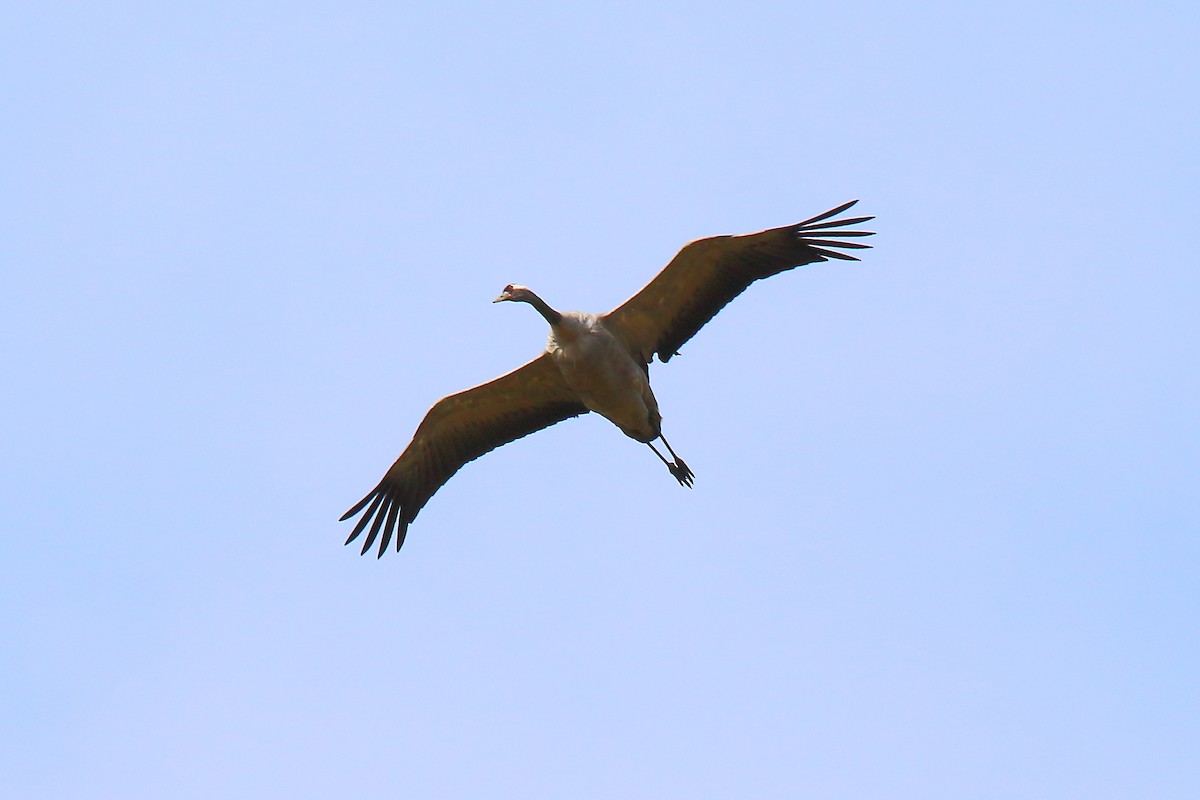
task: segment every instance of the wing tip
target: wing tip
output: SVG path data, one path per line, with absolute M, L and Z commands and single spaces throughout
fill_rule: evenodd
M 360 556 L 365 555 L 378 539 L 380 543 L 377 557 L 382 557 L 394 537 L 396 541 L 396 551 L 398 552 L 405 539 L 408 525 L 412 521 L 405 518 L 402 509 L 403 504 L 395 492 L 387 490 L 382 483 L 339 518 L 339 521 L 345 521 L 366 509 L 343 545 L 350 545 L 366 530 L 367 535 L 360 550 Z
M 339 518 L 339 521 L 345 521 L 359 513 L 375 496 L 381 487 L 377 486 L 349 509 Z M 358 532 L 357 529 L 352 536 L 356 536 Z
M 395 551 L 399 553 L 405 540 L 409 522 L 405 520 L 401 519 L 398 525 L 393 528 L 392 524 L 392 520 L 389 520 L 384 539 L 381 543 L 376 556 L 377 560 L 381 559 L 387 551 L 393 532 L 395 536 Z
M 857 199 L 853 199 L 834 208 L 812 217 L 797 224 L 797 227 L 801 227 L 822 221 L 841 213 L 849 209 L 860 201 Z
M 856 217 L 837 220 L 832 218 L 851 208 L 858 203 L 859 199 L 855 199 L 798 223 L 793 226 L 797 231 L 815 229 L 820 229 L 860 224 L 875 219 L 874 215 Z M 869 235 L 874 232 L 867 232 L 859 235 Z
M 839 219 L 830 219 L 852 207 L 859 202 L 857 198 L 793 226 L 796 237 L 803 242 L 822 260 L 836 259 L 846 261 L 857 261 L 861 259 L 840 250 L 847 249 L 860 250 L 871 249 L 872 245 L 858 242 L 840 241 L 841 238 L 858 238 L 876 235 L 874 231 L 854 230 L 842 230 L 848 226 L 857 225 L 873 220 L 875 216 L 863 216 Z M 836 238 L 821 238 L 827 236 Z

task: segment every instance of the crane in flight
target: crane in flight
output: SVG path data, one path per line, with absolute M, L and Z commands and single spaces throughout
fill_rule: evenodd
M 379 539 L 379 558 L 394 538 L 398 552 L 409 527 L 425 504 L 463 465 L 500 446 L 564 420 L 594 411 L 611 421 L 628 436 L 649 446 L 681 486 L 692 487 L 694 474 L 662 435 L 659 407 L 649 383 L 649 365 L 655 354 L 664 364 L 716 314 L 754 282 L 800 266 L 832 259 L 859 260 L 841 250 L 869 248 L 865 243 L 844 240 L 873 235 L 872 231 L 848 229 L 870 220 L 872 216 L 832 219 L 853 206 L 857 199 L 796 224 L 745 235 L 709 237 L 688 243 L 656 277 L 622 305 L 604 314 L 556 311 L 527 287 L 509 284 L 494 302 L 523 302 L 535 308 L 551 327 L 546 351 L 525 365 L 494 380 L 441 399 L 427 413 L 410 443 L 373 490 L 340 517 L 344 521 L 364 511 L 345 543 L 349 544 L 367 530 L 362 555 Z M 660 439 L 670 459 L 653 445 Z

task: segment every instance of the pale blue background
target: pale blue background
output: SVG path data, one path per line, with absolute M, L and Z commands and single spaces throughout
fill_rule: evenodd
M 3 84 L 0 331 L 4 367 L 0 587 L 0 795 L 15 798 L 732 798 L 1192 798 L 1200 796 L 1199 260 L 1200 170 L 1200 7 L 1195 3 L 639 3 L 513 4 L 13 3 L 0 24 Z M 649 452 L 597 417 L 571 421 L 464 468 L 424 510 L 400 556 L 360 559 L 335 518 L 378 481 L 434 399 L 512 369 L 542 348 L 546 326 L 529 308 L 488 303 L 508 281 L 529 284 L 560 309 L 608 310 L 640 287 L 690 238 L 788 224 L 857 196 L 879 232 L 863 264 L 816 265 L 753 287 L 654 376 L 670 440 L 698 473 L 694 491 L 681 490 Z

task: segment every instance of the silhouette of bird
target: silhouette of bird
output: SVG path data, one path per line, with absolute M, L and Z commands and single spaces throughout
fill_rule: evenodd
M 869 248 L 866 244 L 842 239 L 871 236 L 873 231 L 847 230 L 874 217 L 830 219 L 854 206 L 855 200 L 796 224 L 745 235 L 708 237 L 687 244 L 655 278 L 626 302 L 605 314 L 558 312 L 527 287 L 509 284 L 493 302 L 522 302 L 533 306 L 550 325 L 549 343 L 542 355 L 504 376 L 439 400 L 427 413 L 410 443 L 373 490 L 340 517 L 344 521 L 364 511 L 345 544 L 352 542 L 370 526 L 361 551 L 364 555 L 382 533 L 378 554 L 381 558 L 394 536 L 397 552 L 403 544 L 409 525 L 433 495 L 463 465 L 500 446 L 564 420 L 594 411 L 609 419 L 629 437 L 647 444 L 682 486 L 692 487 L 694 474 L 662 435 L 659 406 L 649 384 L 649 365 L 655 354 L 664 364 L 719 311 L 754 282 L 800 266 L 832 259 L 859 260 L 840 250 Z M 660 439 L 670 459 L 653 445 Z

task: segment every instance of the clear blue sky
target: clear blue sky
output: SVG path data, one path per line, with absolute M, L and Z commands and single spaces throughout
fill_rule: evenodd
M 17 3 L 3 12 L 0 147 L 0 333 L 5 381 L 0 422 L 0 795 L 16 798 L 542 798 L 1192 798 L 1200 796 L 1199 268 L 1194 241 L 1200 209 L 1200 11 L 1195 3 L 640 3 L 512 4 Z M 436 398 L 501 374 L 541 351 L 546 326 L 528 307 L 489 304 L 506 282 L 527 283 L 558 308 L 607 311 L 643 285 L 688 239 L 788 224 L 857 196 L 879 233 L 862 264 L 815 265 L 753 287 L 653 376 L 670 440 L 698 474 L 694 491 L 681 490 L 650 453 L 595 415 L 558 426 L 469 464 L 423 511 L 399 556 L 360 558 L 336 518 L 378 480 Z

